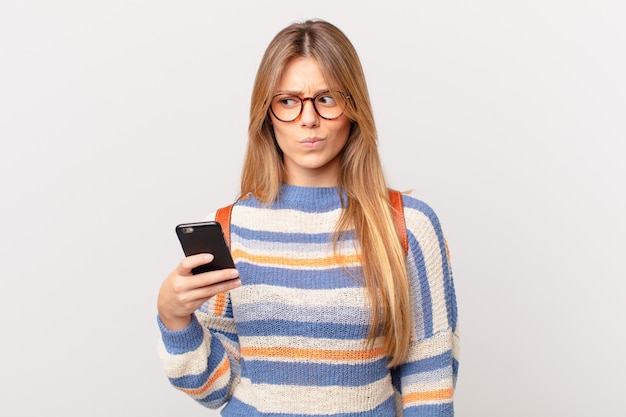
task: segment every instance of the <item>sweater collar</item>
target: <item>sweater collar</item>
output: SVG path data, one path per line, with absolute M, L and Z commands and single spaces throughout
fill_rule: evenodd
M 341 207 L 341 202 L 337 187 L 307 187 L 284 184 L 282 184 L 278 200 L 275 204 L 276 208 L 289 208 L 308 211 L 320 211 L 333 210 Z

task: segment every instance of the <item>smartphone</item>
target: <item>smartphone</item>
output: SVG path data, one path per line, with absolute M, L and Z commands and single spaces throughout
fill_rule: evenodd
M 214 257 L 213 261 L 207 264 L 196 267 L 192 269 L 192 274 L 197 274 L 210 271 L 235 267 L 230 251 L 226 243 L 221 226 L 218 222 L 211 221 L 201 222 L 180 224 L 176 226 L 176 233 L 181 244 L 185 256 L 195 255 L 201 253 L 211 253 Z

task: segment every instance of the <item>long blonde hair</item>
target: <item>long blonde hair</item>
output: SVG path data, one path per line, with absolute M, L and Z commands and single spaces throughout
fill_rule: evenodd
M 270 43 L 259 66 L 252 93 L 250 112 L 249 139 L 241 178 L 241 197 L 251 193 L 264 202 L 274 202 L 278 197 L 284 174 L 282 154 L 276 142 L 268 114 L 270 101 L 280 80 L 284 68 L 291 59 L 298 57 L 310 57 L 316 60 L 330 88 L 346 93 L 350 98 L 344 113 L 351 121 L 351 131 L 345 147 L 342 151 L 338 184 L 339 190 L 347 196 L 345 207 L 336 227 L 335 245 L 343 233 L 354 227 L 361 247 L 362 276 L 372 307 L 373 318 L 368 336 L 369 344 L 373 346 L 377 337 L 381 335 L 383 348 L 390 359 L 390 368 L 406 361 L 411 333 L 411 309 L 405 257 L 394 222 L 387 187 L 377 149 L 377 135 L 365 77 L 356 50 L 346 36 L 336 27 L 325 21 L 314 20 L 290 25 L 278 33 Z

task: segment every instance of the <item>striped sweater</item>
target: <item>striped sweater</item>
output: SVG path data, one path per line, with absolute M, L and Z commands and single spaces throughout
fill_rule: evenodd
M 454 416 L 452 399 L 458 366 L 458 347 L 456 301 L 448 254 L 438 219 L 429 206 L 409 196 L 403 196 L 409 244 L 407 263 L 411 281 L 413 330 L 409 359 L 402 365 L 390 370 L 379 340 L 373 347 L 367 348 L 367 336 L 371 315 L 367 292 L 353 274 L 359 274 L 358 243 L 349 235 L 339 242 L 337 252 L 333 252 L 332 235 L 342 210 L 337 188 L 313 188 L 284 185 L 278 202 L 266 207 L 253 197 L 237 202 L 232 211 L 231 230 L 231 248 L 243 286 L 212 298 L 197 309 L 188 328 L 171 332 L 158 320 L 161 332 L 159 354 L 171 384 L 207 407 L 217 408 L 225 404 L 222 416 L 332 416 L 339 417 L 374 416 Z

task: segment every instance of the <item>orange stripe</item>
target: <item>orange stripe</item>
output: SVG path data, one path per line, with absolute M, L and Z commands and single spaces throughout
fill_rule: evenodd
M 212 376 L 204 385 L 199 388 L 195 389 L 190 389 L 180 388 L 180 390 L 190 395 L 197 395 L 201 394 L 210 388 L 216 380 L 222 376 L 229 371 L 230 367 L 229 360 L 225 359 L 222 364 L 215 372 Z
M 253 255 L 238 249 L 232 251 L 233 258 L 242 259 L 255 263 L 262 264 L 278 264 L 283 266 L 296 267 L 325 267 L 346 264 L 358 263 L 360 259 L 360 255 L 340 256 L 332 256 L 320 258 L 299 259 L 295 258 L 277 257 Z
M 221 292 L 223 293 L 220 293 L 215 296 L 214 313 L 215 316 L 221 316 L 225 313 L 227 301 L 226 302 L 226 297 L 227 293 L 225 292 Z
M 384 355 L 384 351 L 381 347 L 373 350 L 360 350 L 344 351 L 330 350 L 304 349 L 283 347 L 269 348 L 242 347 L 241 352 L 242 356 L 256 357 L 290 358 L 294 359 L 299 358 L 332 360 L 360 360 L 376 358 Z
M 440 400 L 445 400 L 453 398 L 453 388 L 448 388 L 434 391 L 420 392 L 411 393 L 407 394 L 402 397 L 403 404 L 406 404 L 419 401 Z

